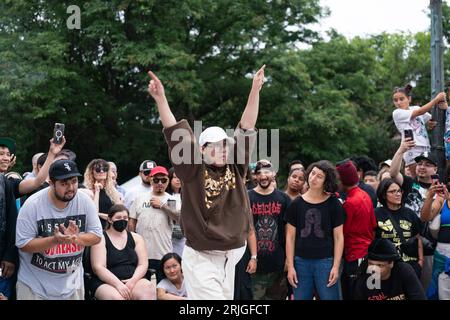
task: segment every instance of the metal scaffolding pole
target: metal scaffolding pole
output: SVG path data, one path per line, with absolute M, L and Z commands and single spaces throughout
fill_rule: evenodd
M 443 56 L 444 47 L 443 40 L 442 9 L 442 0 L 430 0 L 431 20 L 431 94 L 433 98 L 444 89 L 444 79 Z M 435 155 L 438 160 L 438 171 L 441 177 L 443 177 L 445 166 L 445 156 L 444 143 L 443 139 L 445 126 L 445 112 L 434 105 L 432 112 L 433 119 L 437 121 L 437 127 L 432 131 L 431 138 L 431 152 Z

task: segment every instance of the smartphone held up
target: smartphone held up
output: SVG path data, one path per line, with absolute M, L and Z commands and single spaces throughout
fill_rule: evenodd
M 405 129 L 404 132 L 404 138 L 405 140 L 409 138 L 412 140 L 414 140 L 414 136 L 413 131 L 412 129 Z
M 65 125 L 61 123 L 55 123 L 54 129 L 53 140 L 55 144 L 61 144 L 63 140 Z
M 440 183 L 439 176 L 438 174 L 433 174 L 430 176 L 432 181 L 432 185 L 436 185 L 437 186 L 436 191 L 436 193 L 441 194 L 445 193 L 444 192 L 443 188 L 444 188 L 443 184 Z
M 437 174 L 433 174 L 430 176 L 432 180 L 432 184 L 439 184 L 439 175 Z

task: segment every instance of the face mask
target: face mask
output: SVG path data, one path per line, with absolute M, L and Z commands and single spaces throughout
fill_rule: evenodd
M 128 221 L 126 220 L 117 220 L 112 223 L 113 228 L 117 231 L 120 232 L 121 232 L 126 229 Z

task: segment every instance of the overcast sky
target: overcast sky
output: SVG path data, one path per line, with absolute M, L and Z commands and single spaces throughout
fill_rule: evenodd
M 328 30 L 333 27 L 340 33 L 348 37 L 363 36 L 370 34 L 377 34 L 385 31 L 389 33 L 393 33 L 401 31 L 409 31 L 413 33 L 428 30 L 430 26 L 430 20 L 428 17 L 430 0 L 320 0 L 321 5 L 329 7 L 331 11 L 330 17 L 323 19 L 317 29 L 320 30 Z

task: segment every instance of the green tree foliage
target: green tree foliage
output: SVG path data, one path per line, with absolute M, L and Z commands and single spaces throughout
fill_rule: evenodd
M 167 148 L 163 138 L 155 104 L 147 94 L 148 70 L 155 71 L 165 85 L 168 98 L 177 119 L 202 120 L 204 125 L 217 125 L 229 128 L 235 127 L 245 106 L 253 73 L 265 62 L 268 81 L 262 91 L 258 128 L 280 128 L 280 157 L 283 174 L 289 160 L 300 158 L 308 163 L 323 158 L 336 161 L 354 154 L 367 154 L 379 161 L 391 157 L 398 143 L 392 140 L 396 133 L 392 120 L 392 88 L 414 80 L 417 86 L 414 92 L 414 103 L 425 103 L 430 97 L 429 33 L 384 35 L 349 40 L 331 30 L 328 42 L 323 40 L 309 27 L 328 13 L 316 0 L 242 0 L 185 0 L 181 1 L 127 0 L 53 1 L 1 0 L 0 5 L 0 107 L 1 113 L 0 134 L 17 138 L 19 148 L 18 169 L 28 169 L 32 154 L 47 149 L 54 121 L 66 123 L 67 147 L 76 151 L 81 169 L 92 159 L 100 157 L 117 162 L 123 180 L 135 174 L 139 163 L 146 158 L 168 166 Z M 65 24 L 70 15 L 65 9 L 73 3 L 81 8 L 81 30 L 69 30 Z M 309 49 L 298 49 L 298 44 L 309 44 Z
M 170 101 L 177 118 L 204 119 L 207 125 L 211 120 L 220 125 L 235 126 L 243 109 L 251 81 L 243 76 L 255 71 L 265 60 L 268 51 L 274 56 L 296 42 L 311 42 L 317 39 L 316 34 L 305 26 L 317 21 L 323 14 L 317 0 L 267 1 L 258 0 L 246 1 L 216 0 L 162 1 L 97 0 L 86 1 L 17 1 L 5 0 L 0 3 L 0 99 L 3 120 L 0 131 L 17 139 L 20 151 L 19 163 L 22 167 L 35 151 L 47 149 L 53 122 L 65 122 L 68 147 L 76 151 L 82 164 L 98 156 L 119 162 L 119 170 L 127 176 L 134 174 L 140 161 L 146 157 L 164 163 L 168 158 L 154 104 L 146 93 L 147 79 L 146 70 L 155 70 L 165 83 Z M 65 10 L 72 3 L 81 8 L 81 30 L 70 30 L 65 26 L 69 14 Z

